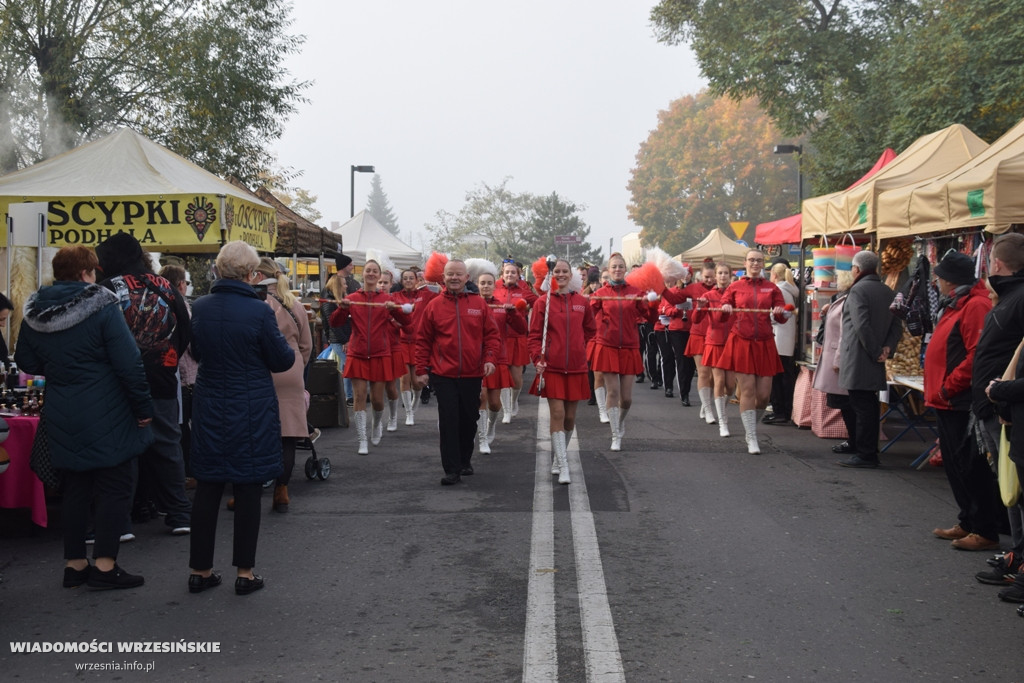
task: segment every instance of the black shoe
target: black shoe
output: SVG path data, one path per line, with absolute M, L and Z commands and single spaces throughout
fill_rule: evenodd
M 591 397 L 588 401 L 587 405 L 594 406 L 598 405 L 597 404 L 596 397 L 592 396 Z
M 1014 584 L 998 593 L 998 597 L 1004 601 L 1014 603 L 1024 603 L 1024 574 L 1019 574 L 1014 577 Z
M 93 566 L 87 581 L 87 585 L 90 589 L 95 590 L 124 589 L 137 587 L 144 584 L 144 577 L 127 573 L 115 563 L 113 570 L 104 572 Z
M 871 468 L 877 468 L 880 463 L 876 460 L 868 460 L 856 455 L 854 455 L 847 459 L 838 461 L 837 464 L 842 467 L 851 468 L 862 468 L 866 469 Z
M 459 483 L 461 479 L 459 474 L 446 474 L 441 480 L 441 485 L 446 486 L 450 486 Z
M 681 405 L 685 407 L 690 407 L 691 405 L 688 395 L 684 395 L 681 399 Z
M 1011 551 L 1004 554 L 998 561 L 994 568 L 986 571 L 978 572 L 975 576 L 979 582 L 990 585 L 1004 585 L 1015 583 L 1014 576 L 1023 571 L 1021 558 Z
M 774 413 L 770 411 L 765 412 L 760 421 L 764 424 L 770 424 L 774 418 Z
M 845 441 L 841 443 L 833 446 L 831 450 L 835 453 L 840 454 L 844 454 L 855 453 L 856 449 L 850 445 L 849 441 Z
M 190 574 L 188 582 L 189 593 L 199 593 L 211 588 L 218 586 L 222 583 L 221 575 L 213 570 L 209 576 L 205 577 L 199 574 Z
M 430 401 L 430 395 L 425 393 L 421 395 L 421 404 L 424 405 L 428 405 Z
M 69 567 L 64 567 L 63 588 L 73 588 L 78 587 L 86 583 L 91 573 L 91 566 L 87 565 L 84 569 L 79 570 Z
M 668 388 L 669 389 L 665 389 L 665 397 L 668 398 L 674 398 L 674 393 L 672 389 Z
M 789 419 L 781 415 L 773 414 L 770 419 L 762 419 L 763 424 L 776 425 L 780 425 L 789 423 Z
M 237 595 L 246 595 L 261 589 L 264 587 L 264 580 L 259 576 L 254 574 L 253 578 L 251 579 L 244 577 L 237 577 L 235 584 L 235 591 Z
M 460 476 L 469 476 L 474 474 L 474 471 L 471 465 L 467 465 L 460 470 Z
M 641 375 L 637 375 L 636 383 L 641 384 L 645 382 L 645 375 L 643 374 L 639 374 Z
M 354 399 L 350 397 L 346 399 L 346 405 L 351 408 L 354 404 Z

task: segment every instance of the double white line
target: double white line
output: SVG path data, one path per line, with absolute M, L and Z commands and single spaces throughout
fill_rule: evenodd
M 551 451 L 547 402 L 542 399 L 539 403 L 537 431 L 537 451 L 524 653 L 523 682 L 558 681 L 554 548 L 553 478 L 551 474 Z M 574 435 L 568 445 L 568 457 L 572 482 L 568 487 L 572 531 L 587 681 L 626 681 L 611 613 L 595 527 L 578 452 L 578 441 Z

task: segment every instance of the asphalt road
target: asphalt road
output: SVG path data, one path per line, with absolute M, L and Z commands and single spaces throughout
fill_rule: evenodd
M 257 569 L 267 580 L 263 592 L 237 597 L 231 588 L 230 512 L 221 512 L 217 564 L 227 579 L 222 587 L 195 596 L 187 592 L 188 537 L 171 537 L 157 521 L 136 526 L 137 541 L 122 546 L 120 564 L 147 577 L 141 589 L 109 592 L 63 589 L 58 506 L 50 508 L 51 528 L 35 531 L 24 511 L 0 511 L 0 668 L 4 680 L 245 681 L 616 681 L 808 681 L 1021 680 L 1018 644 L 1024 620 L 973 577 L 989 554 L 959 552 L 931 536 L 931 528 L 955 524 L 956 510 L 942 470 L 908 467 L 923 445 L 912 437 L 890 449 L 878 471 L 847 470 L 835 466 L 830 442 L 789 426 L 761 426 L 762 456 L 747 455 L 742 436 L 722 439 L 690 409 L 638 384 L 622 452 L 611 453 L 608 426 L 599 424 L 596 409 L 581 404 L 571 487 L 559 486 L 547 471 L 546 412 L 534 397 L 523 395 L 520 416 L 499 428 L 493 454 L 475 456 L 476 474 L 455 487 L 441 487 L 434 404 L 418 409 L 416 425 L 390 433 L 366 456 L 355 455 L 355 429 L 328 429 L 316 446 L 334 465 L 328 481 L 307 481 L 297 467 L 289 514 L 271 513 L 266 495 Z M 12 642 L 40 648 L 66 642 L 110 644 L 111 653 L 12 652 Z M 216 646 L 217 652 L 117 652 L 120 644 L 154 649 Z M 736 406 L 731 407 L 733 434 L 742 433 Z M 79 671 L 83 664 L 106 666 L 106 671 Z

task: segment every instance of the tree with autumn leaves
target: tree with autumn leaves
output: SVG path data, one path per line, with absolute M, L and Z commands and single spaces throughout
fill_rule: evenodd
M 628 208 L 630 219 L 642 228 L 641 237 L 645 244 L 656 244 L 670 253 L 677 253 L 693 246 L 715 228 L 729 229 L 729 222 L 748 221 L 753 224 L 786 216 L 796 212 L 797 176 L 794 157 L 773 155 L 773 145 L 783 141 L 780 133 L 754 99 L 735 100 L 712 97 L 707 91 L 675 100 L 668 109 L 660 112 L 658 125 L 640 147 L 628 186 L 632 196 Z

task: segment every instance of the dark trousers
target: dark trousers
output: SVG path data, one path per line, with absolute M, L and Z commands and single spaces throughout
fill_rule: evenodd
M 793 397 L 798 370 L 793 356 L 779 356 L 784 370 L 773 377 L 770 401 L 775 415 L 783 417 L 787 419 L 791 418 Z
M 643 356 L 647 374 L 655 384 L 665 384 L 670 387 L 671 385 L 664 382 L 661 365 L 659 359 L 660 343 L 658 339 L 662 333 L 654 331 L 652 326 L 647 326 L 648 331 L 646 348 Z
M 661 356 L 661 376 L 666 390 L 672 390 L 676 375 L 676 358 L 668 338 L 669 331 L 665 330 L 653 332 L 657 347 Z
M 176 398 L 164 399 L 153 399 L 154 415 L 152 426 L 154 441 L 146 451 L 139 456 L 139 481 L 137 497 L 143 501 L 155 501 L 159 510 L 166 513 L 165 523 L 171 527 L 190 526 L 191 505 L 185 493 L 185 470 L 181 442 L 181 433 L 178 421 L 178 403 Z
M 849 400 L 849 396 L 844 394 L 836 394 L 828 393 L 826 396 L 826 405 L 830 408 L 839 410 L 847 431 L 848 437 L 847 441 L 852 451 L 856 452 L 856 433 L 855 429 L 856 421 L 856 417 Z
M 648 336 L 652 328 L 649 323 L 638 323 L 639 348 L 644 367 L 647 367 L 647 362 Z M 644 377 L 644 372 L 642 372 L 637 375 L 638 379 Z M 648 367 L 648 375 L 650 371 Z
M 446 474 L 459 474 L 462 468 L 470 466 L 474 448 L 476 435 L 482 378 L 454 378 L 430 374 L 430 383 L 437 401 L 442 466 Z
M 283 468 L 283 474 L 276 479 L 277 485 L 288 486 L 294 468 L 296 456 L 296 444 L 299 437 L 282 437 Z
M 129 518 L 132 504 L 136 462 L 135 457 L 115 466 L 87 471 L 64 471 L 64 486 L 61 522 L 64 534 L 64 559 L 77 559 L 86 558 L 86 536 L 90 520 L 90 505 L 94 510 L 94 521 L 95 543 L 93 549 L 93 558 L 106 557 L 117 558 L 120 535 L 124 532 L 125 520 Z
M 192 512 L 189 567 L 199 571 L 213 568 L 213 563 L 218 515 L 225 482 L 207 482 L 199 480 L 197 484 Z M 234 499 L 233 557 L 232 564 L 237 567 L 250 568 L 255 567 L 255 557 L 260 525 L 262 483 L 233 484 Z
M 673 330 L 666 333 L 675 361 L 676 371 L 679 381 L 680 397 L 688 397 L 696 371 L 696 365 L 693 358 L 685 355 L 684 351 L 690 335 L 689 331 Z
M 969 427 L 970 411 L 936 410 L 937 427 L 945 472 L 959 509 L 958 522 L 965 531 L 977 534 L 991 540 L 997 540 L 1006 515 L 998 490 L 998 484 L 984 456 L 979 450 L 973 432 Z
M 880 404 L 877 390 L 854 390 L 849 390 L 849 402 L 853 420 L 852 431 L 853 437 L 850 444 L 856 448 L 856 452 L 863 460 L 878 461 L 878 452 L 880 409 Z
M 182 385 L 181 390 L 181 401 L 182 421 L 180 425 L 180 442 L 182 451 L 185 475 L 187 477 L 191 477 L 190 461 L 191 439 L 191 424 L 193 393 L 193 385 Z

